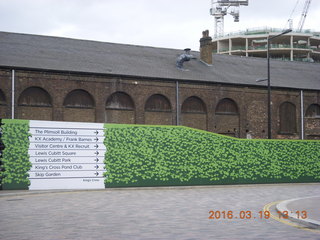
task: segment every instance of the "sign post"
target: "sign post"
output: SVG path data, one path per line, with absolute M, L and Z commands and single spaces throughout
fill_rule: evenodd
M 31 183 L 29 187 L 30 190 L 53 189 L 105 189 L 103 175 L 106 171 L 104 163 L 104 156 L 106 151 L 106 147 L 103 143 L 104 139 L 104 131 L 103 124 L 91 123 L 32 121 L 31 119 L 29 133 L 31 134 L 30 138 L 29 155 L 32 166 L 29 172 L 29 179 Z

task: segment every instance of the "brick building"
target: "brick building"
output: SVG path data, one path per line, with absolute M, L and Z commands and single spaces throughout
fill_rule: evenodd
M 212 39 L 205 34 L 200 41 L 200 52 L 191 52 L 197 59 L 184 63 L 185 70 L 176 69 L 176 59 L 183 51 L 179 50 L 71 39 L 23 34 L 0 32 L 0 118 L 9 118 L 66 121 L 143 124 L 154 124 L 183 125 L 237 137 L 245 138 L 250 135 L 254 138 L 267 138 L 267 93 L 266 82 L 256 83 L 256 79 L 265 78 L 267 74 L 266 59 L 223 55 L 212 55 Z M 320 64 L 311 63 L 289 62 L 271 60 L 272 102 L 272 138 L 293 138 L 320 139 Z

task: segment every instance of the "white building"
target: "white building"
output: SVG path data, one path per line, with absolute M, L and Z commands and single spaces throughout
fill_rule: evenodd
M 247 29 L 246 31 L 231 33 L 222 37 L 214 38 L 212 42 L 213 53 L 245 56 L 262 57 L 266 58 L 267 54 L 267 40 L 268 36 L 276 35 L 282 32 L 282 29 L 268 28 L 263 28 L 259 29 Z M 270 43 L 270 58 L 292 61 L 320 62 L 320 32 L 312 32 L 308 30 L 305 30 L 301 32 L 292 32 L 273 39 Z

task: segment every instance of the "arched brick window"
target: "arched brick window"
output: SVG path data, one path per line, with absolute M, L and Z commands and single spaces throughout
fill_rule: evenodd
M 171 110 L 171 105 L 169 100 L 164 96 L 160 94 L 156 94 L 149 97 L 149 98 L 146 103 L 145 107 L 145 111 L 155 111 L 166 112 L 170 112 Z
M 195 96 L 191 96 L 186 99 L 182 104 L 181 111 L 181 123 L 182 125 L 194 128 L 205 130 L 207 130 L 207 112 L 206 107 L 203 101 L 199 98 Z
M 306 117 L 315 118 L 320 118 L 320 105 L 316 104 L 311 104 L 308 108 L 306 112 L 306 116 L 305 114 Z
M 127 110 L 134 110 L 134 104 L 132 98 L 127 94 L 123 92 L 115 92 L 117 93 L 113 93 L 108 99 L 106 103 L 106 109 L 110 109 Z
M 69 92 L 64 101 L 64 106 L 70 108 L 94 108 L 95 105 L 92 97 L 87 91 L 79 89 Z
M 215 112 L 215 132 L 222 134 L 229 135 L 227 136 L 239 137 L 240 121 L 238 107 L 235 101 L 229 98 L 224 98 L 219 101 L 216 107 Z
M 106 111 L 105 116 L 106 122 L 111 123 L 133 124 L 135 123 L 135 107 L 134 103 L 132 99 L 127 93 L 121 92 L 115 92 L 109 97 L 108 98 L 106 104 Z
M 19 97 L 18 101 L 18 105 L 20 106 L 24 106 L 43 107 L 52 107 L 51 98 L 48 92 L 42 88 L 38 87 L 29 87 L 23 91 Z
M 0 88 L 0 107 L 2 104 L 2 106 L 6 105 L 6 98 L 2 90 Z
M 281 104 L 279 108 L 280 126 L 280 133 L 285 134 L 291 134 L 296 133 L 297 128 L 296 125 L 296 107 L 293 103 L 289 102 L 285 102 Z
M 193 96 L 188 98 L 183 102 L 181 110 L 182 113 L 206 113 L 206 107 L 203 101 L 199 98 L 195 96 Z
M 64 110 L 63 117 L 64 121 L 68 121 L 89 122 L 95 122 L 95 102 L 93 98 L 87 91 L 81 89 L 77 89 L 68 93 L 64 101 Z
M 229 98 L 225 98 L 221 100 L 220 100 L 216 108 L 216 109 L 215 113 L 218 114 L 238 115 L 238 109 L 237 105 L 234 100 L 233 100 Z
M 52 99 L 50 95 L 47 91 L 40 87 L 30 87 L 26 89 L 20 94 L 20 95 L 18 99 L 17 118 L 23 119 L 36 120 L 52 120 Z
M 146 102 L 145 107 L 145 122 L 146 124 L 159 125 L 171 125 L 173 121 L 173 120 L 170 101 L 164 96 L 160 94 L 153 94 L 155 95 L 150 96 Z

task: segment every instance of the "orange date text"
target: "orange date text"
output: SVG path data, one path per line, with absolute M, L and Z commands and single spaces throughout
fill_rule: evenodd
M 219 211 L 221 210 L 215 210 L 217 211 L 210 210 L 209 213 L 208 219 L 212 220 L 227 219 L 268 219 L 270 218 L 272 214 L 268 211 L 260 211 L 256 212 L 248 210 L 235 211 L 229 210 L 225 210 Z M 307 217 L 307 211 L 302 210 L 304 211 L 299 211 L 291 212 L 285 211 L 281 212 L 277 211 L 277 213 L 275 216 L 279 218 L 288 219 L 289 215 L 299 219 L 306 219 Z

